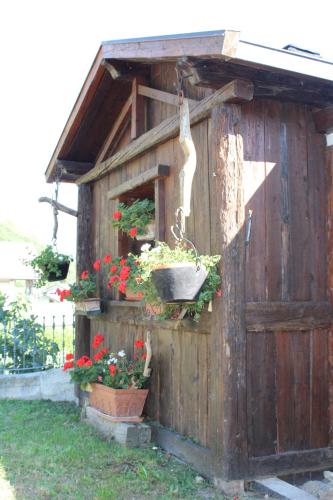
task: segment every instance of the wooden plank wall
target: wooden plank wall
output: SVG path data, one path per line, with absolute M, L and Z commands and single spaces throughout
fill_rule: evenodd
M 210 396 L 209 387 L 209 334 L 191 331 L 156 328 L 152 331 L 154 359 L 150 393 L 146 409 L 149 416 L 164 425 L 192 438 L 203 445 L 208 447 L 208 400 Z M 165 164 L 170 166 L 171 174 L 165 181 L 166 199 L 166 240 L 172 244 L 170 227 L 174 222 L 174 213 L 179 204 L 178 195 L 178 176 L 183 157 L 177 138 L 156 148 L 93 184 L 94 214 L 93 218 L 94 248 L 94 257 L 98 258 L 109 252 L 118 255 L 117 231 L 113 230 L 111 223 L 112 214 L 116 206 L 116 201 L 108 201 L 107 192 L 111 187 L 123 182 L 147 170 L 157 164 Z M 205 120 L 193 128 L 192 135 L 197 148 L 198 165 L 196 175 L 193 182 L 192 213 L 188 224 L 188 237 L 195 242 L 199 252 L 210 253 L 210 233 L 208 219 L 210 210 L 209 181 L 207 173 L 209 155 L 208 138 L 209 122 Z M 132 352 L 134 340 L 144 336 L 143 326 L 131 326 L 125 323 L 116 323 L 108 321 L 108 315 L 102 315 L 99 320 L 91 320 L 91 336 L 100 331 L 107 336 L 107 342 L 110 348 L 116 350 L 123 348 Z M 157 65 L 152 68 L 152 87 L 176 93 L 176 74 L 173 65 L 162 66 Z M 149 129 L 176 112 L 176 107 L 149 99 L 148 106 Z M 100 288 L 102 296 L 109 299 L 116 298 L 113 292 L 106 288 L 106 275 L 100 278 Z M 200 99 L 212 91 L 192 88 L 189 97 Z M 123 147 L 130 138 L 129 133 L 125 133 L 116 150 Z
M 241 129 L 244 145 L 244 196 L 247 201 L 246 210 L 253 210 L 251 238 L 246 255 L 246 302 L 327 302 L 326 283 L 326 193 L 323 138 L 313 131 L 311 109 L 295 104 L 264 100 L 257 100 L 242 106 Z M 321 328 L 297 331 L 249 332 L 247 336 L 247 411 L 249 456 L 258 457 L 294 450 L 324 447 L 328 445 L 328 392 L 329 388 L 328 357 L 328 330 Z M 179 330 L 157 327 L 152 331 L 154 355 L 150 394 L 146 409 L 149 416 L 162 424 L 194 439 L 205 446 L 211 447 L 209 402 L 214 396 L 211 392 L 210 335 L 191 330 Z M 177 138 L 157 147 L 93 184 L 93 213 L 94 257 L 102 257 L 106 252 L 118 253 L 117 233 L 111 227 L 111 218 L 117 202 L 107 200 L 107 190 L 159 164 L 169 164 L 171 173 L 165 182 L 166 198 L 166 241 L 172 243 L 170 227 L 174 222 L 174 212 L 178 205 L 178 175 L 183 159 Z M 208 166 L 211 159 L 211 122 L 210 118 L 193 127 L 192 134 L 197 150 L 198 163 L 193 185 L 192 212 L 188 224 L 188 237 L 193 240 L 201 253 L 210 253 L 211 241 L 209 214 L 213 209 Z M 92 335 L 99 331 L 106 335 L 111 349 L 133 349 L 134 340 L 144 335 L 143 327 L 108 321 L 108 314 L 90 322 Z M 157 65 L 152 66 L 151 87 L 176 93 L 176 77 L 174 65 Z M 174 106 L 150 100 L 148 106 L 149 129 L 175 113 Z M 190 87 L 188 96 L 199 100 L 212 91 Z M 106 276 L 99 281 L 102 297 L 115 298 L 106 287 Z M 129 140 L 129 134 L 125 134 L 118 148 Z
M 245 184 L 246 208 L 253 211 L 251 238 L 246 257 L 246 297 L 248 302 L 270 302 L 281 301 L 287 304 L 302 301 L 315 303 L 327 301 L 326 181 L 324 142 L 323 136 L 315 133 L 310 109 L 295 104 L 263 101 L 254 101 L 243 107 L 244 144 L 246 177 Z M 329 416 L 328 409 L 329 375 L 328 350 L 329 332 L 327 328 L 300 329 L 296 331 L 286 325 L 285 331 L 249 332 L 247 345 L 248 437 L 249 455 L 256 457 L 291 451 L 327 447 L 329 442 Z

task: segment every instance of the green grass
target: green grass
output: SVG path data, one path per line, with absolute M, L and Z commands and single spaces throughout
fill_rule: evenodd
M 129 450 L 113 442 L 102 440 L 92 428 L 79 420 L 79 409 L 68 403 L 54 403 L 47 401 L 19 401 L 1 400 L 0 405 L 0 482 L 2 494 L 1 498 L 13 498 L 17 500 L 44 499 L 110 500 L 115 499 L 162 499 L 177 498 L 186 499 L 209 498 L 220 499 L 224 498 L 209 487 L 207 483 L 196 484 L 195 479 L 196 473 L 160 450 L 151 448 L 144 450 Z M 14 491 L 14 496 L 5 496 L 4 484 L 10 485 Z

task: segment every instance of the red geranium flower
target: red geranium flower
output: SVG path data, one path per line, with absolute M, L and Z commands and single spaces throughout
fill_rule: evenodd
M 124 258 L 120 260 L 119 264 L 120 266 L 124 266 L 126 263 L 126 258 L 125 260 Z
M 116 282 L 114 281 L 118 281 L 120 280 L 119 276 L 112 276 L 111 278 L 110 276 L 109 283 L 111 285 L 112 285 Z
M 138 293 L 137 291 L 137 297 L 140 301 L 143 297 L 143 294 L 140 290 Z
M 126 291 L 126 283 L 127 282 L 123 281 L 118 285 L 118 289 L 121 293 L 125 293 Z
M 118 211 L 114 212 L 113 216 L 113 220 L 120 220 L 122 217 L 122 212 Z
M 111 254 L 107 254 L 103 257 L 103 261 L 105 264 L 109 264 L 112 260 L 112 254 L 110 253 Z
M 133 227 L 135 228 L 131 228 L 129 232 L 129 235 L 134 238 L 137 234 L 137 227 Z
M 112 265 L 110 269 L 110 272 L 113 273 L 117 272 L 118 267 L 116 265 Z
M 85 355 L 83 356 L 77 360 L 76 365 L 80 367 L 84 366 L 88 366 L 92 365 L 92 363 L 89 357 Z M 89 363 L 90 361 L 90 365 Z
M 139 348 L 143 348 L 145 344 L 144 345 L 144 341 L 140 340 L 136 340 L 134 346 L 135 344 L 135 347 Z
M 89 274 L 88 270 L 84 270 L 81 274 L 81 279 L 85 280 L 86 279 L 88 278 Z
M 123 266 L 119 274 L 120 279 L 123 280 L 127 280 L 129 276 L 131 268 L 129 267 L 131 266 Z
M 73 354 L 69 353 L 67 354 L 66 355 L 66 361 L 70 361 L 74 359 L 74 358 Z
M 93 358 L 95 361 L 99 361 L 107 352 L 107 350 L 108 349 L 104 348 L 103 349 L 94 355 Z
M 221 297 L 223 294 L 222 290 L 220 289 L 216 291 L 216 296 Z
M 93 264 L 94 271 L 95 270 L 97 271 L 100 270 L 101 264 L 101 259 L 97 259 Z
M 70 369 L 74 367 L 74 362 L 72 361 L 68 361 L 64 363 L 64 365 L 63 369 L 66 371 L 68 369 Z
M 116 365 L 109 365 L 109 368 L 110 376 L 113 376 L 111 377 L 115 376 L 116 370 Z
M 103 378 L 102 380 L 102 376 L 98 376 L 97 379 L 99 382 L 102 382 Z
M 92 346 L 94 350 L 98 349 L 98 348 L 100 345 L 104 340 L 104 336 L 98 333 L 94 336 L 92 344 Z

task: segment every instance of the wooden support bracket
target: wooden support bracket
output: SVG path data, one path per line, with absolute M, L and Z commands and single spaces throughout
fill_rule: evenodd
M 77 180 L 77 184 L 82 184 L 87 183 L 102 177 L 112 170 L 135 158 L 150 149 L 176 136 L 179 131 L 179 118 L 177 113 L 175 115 L 163 121 L 157 126 L 142 135 L 111 157 L 100 163 L 97 162 L 94 168 Z M 212 109 L 222 103 L 243 103 L 252 100 L 254 91 L 252 82 L 243 80 L 234 80 L 199 102 L 190 110 L 190 118 L 191 126 L 201 121 L 211 115 Z
M 73 216 L 77 217 L 79 212 L 66 206 L 61 204 L 60 203 L 55 201 L 50 198 L 46 197 L 42 197 L 37 201 L 41 202 L 45 202 L 50 204 L 58 210 Z

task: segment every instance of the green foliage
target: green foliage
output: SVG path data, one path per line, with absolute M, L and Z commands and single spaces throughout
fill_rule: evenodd
M 16 368 L 24 368 L 29 369 L 55 363 L 59 349 L 58 345 L 46 337 L 43 326 L 36 321 L 36 316 L 29 314 L 28 304 L 22 300 L 18 300 L 6 305 L 6 298 L 0 291 L 0 365 L 14 373 Z
M 115 389 L 127 389 L 132 388 L 141 389 L 147 384 L 148 378 L 143 375 L 146 357 L 146 353 L 141 350 L 144 348 L 144 341 L 135 341 L 136 352 L 132 357 L 128 357 L 124 350 L 119 351 L 118 353 L 110 352 L 105 348 L 98 350 L 105 337 L 97 333 L 93 340 L 92 349 L 96 351 L 91 360 L 88 356 L 83 356 L 74 363 L 71 359 L 64 366 L 64 370 L 71 369 L 71 377 L 73 381 L 79 383 L 84 390 L 90 383 L 97 382 Z
M 141 255 L 137 257 L 138 263 L 138 273 L 142 279 L 136 283 L 135 291 L 141 291 L 143 297 L 143 301 L 147 302 L 157 308 L 160 308 L 163 304 L 159 297 L 151 279 L 151 274 L 154 269 L 163 266 L 167 266 L 175 263 L 190 262 L 202 265 L 207 269 L 208 275 L 199 293 L 197 300 L 194 304 L 189 304 L 185 303 L 180 306 L 186 309 L 189 316 L 198 321 L 204 306 L 212 300 L 219 287 L 221 282 L 221 278 L 217 269 L 217 265 L 221 257 L 218 255 L 213 256 L 205 255 L 196 256 L 192 249 L 180 244 L 176 245 L 173 250 L 165 242 L 157 242 L 154 248 L 147 244 L 143 245 Z M 167 305 L 163 307 L 163 311 L 159 316 L 163 319 L 172 318 L 179 309 L 180 305 Z
M 69 285 L 69 294 L 59 293 L 61 302 L 64 299 L 69 301 L 76 302 L 82 301 L 92 297 L 96 295 L 96 286 L 95 279 L 89 273 L 86 279 L 81 278 L 76 282 Z
M 131 230 L 136 229 L 138 235 L 144 235 L 146 226 L 154 220 L 155 206 L 153 201 L 146 198 L 142 200 L 137 199 L 132 204 L 120 203 L 118 205 L 117 210 L 113 215 L 112 226 L 121 229 L 125 233 L 133 237 L 136 235 L 131 234 Z
M 59 264 L 67 262 L 71 262 L 72 258 L 67 255 L 59 253 L 50 245 L 48 245 L 35 257 L 31 260 L 27 261 L 30 266 L 39 273 L 39 279 L 34 286 L 38 287 L 42 287 L 49 281 L 48 278 L 50 273 L 53 273 L 60 278 L 61 274 L 61 270 L 59 268 Z

